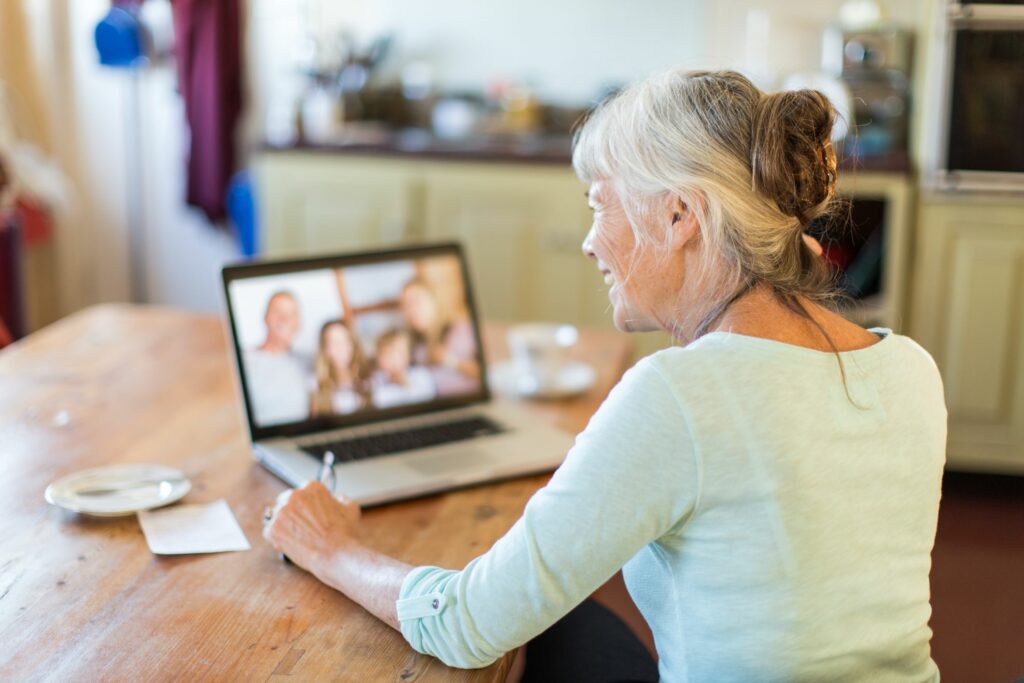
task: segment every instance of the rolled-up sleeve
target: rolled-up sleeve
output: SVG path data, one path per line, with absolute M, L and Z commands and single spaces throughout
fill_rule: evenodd
M 482 668 L 541 633 L 597 589 L 641 549 L 691 517 L 700 495 L 700 454 L 694 450 L 686 417 L 671 387 L 657 367 L 655 357 L 644 359 L 624 375 L 583 431 L 548 485 L 531 497 L 521 518 L 488 552 L 474 559 L 461 571 L 424 566 L 412 570 L 403 583 L 397 605 L 402 634 L 414 649 L 458 668 Z

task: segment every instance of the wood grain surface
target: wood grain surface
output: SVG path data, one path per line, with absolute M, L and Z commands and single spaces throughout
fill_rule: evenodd
M 220 319 L 165 309 L 110 304 L 78 313 L 0 352 L 0 644 L 0 681 L 190 680 L 495 681 L 505 679 L 511 655 L 485 670 L 460 671 L 412 651 L 401 637 L 339 593 L 279 559 L 261 539 L 261 511 L 285 485 L 256 464 L 249 453 Z M 111 519 L 90 518 L 46 505 L 42 492 L 51 481 L 80 469 L 116 463 L 157 462 L 180 468 L 192 479 L 193 489 L 183 502 L 204 503 L 226 498 L 254 549 L 246 552 L 170 557 L 151 555 L 134 516 Z M 364 536 L 373 547 L 406 561 L 459 568 L 491 546 L 516 521 L 529 497 L 548 480 L 544 474 L 366 510 Z M 529 404 L 539 417 L 574 433 L 581 429 L 629 362 L 630 348 L 625 337 L 610 331 L 584 331 L 577 354 L 598 368 L 599 382 L 588 394 L 574 400 Z M 494 324 L 485 331 L 492 359 L 504 355 L 504 326 Z

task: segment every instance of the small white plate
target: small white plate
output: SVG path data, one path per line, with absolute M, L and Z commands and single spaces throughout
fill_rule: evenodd
M 503 361 L 489 367 L 489 379 L 494 389 L 499 393 L 526 398 L 547 399 L 555 399 L 572 397 L 586 392 L 595 384 L 597 376 L 596 370 L 591 366 L 582 362 L 569 362 L 562 366 L 553 382 L 540 386 L 534 378 L 518 373 L 512 361 Z
M 77 512 L 102 517 L 123 516 L 169 504 L 183 498 L 191 490 L 191 483 L 182 471 L 170 467 L 148 464 L 121 464 L 79 471 L 52 483 L 45 491 L 45 499 L 51 504 Z

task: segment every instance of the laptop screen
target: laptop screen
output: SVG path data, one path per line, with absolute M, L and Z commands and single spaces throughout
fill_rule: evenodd
M 479 337 L 461 255 L 455 246 L 286 263 L 228 267 L 224 270 L 228 305 L 253 437 L 300 434 L 319 429 L 408 414 L 480 400 L 487 396 Z

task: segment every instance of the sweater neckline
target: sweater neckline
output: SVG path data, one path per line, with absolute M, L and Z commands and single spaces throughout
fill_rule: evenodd
M 768 351 L 773 351 L 802 356 L 806 358 L 821 358 L 834 359 L 835 354 L 831 351 L 823 351 L 776 340 L 726 331 L 714 331 L 706 334 L 693 342 L 689 346 L 694 347 L 708 341 L 717 340 L 729 343 L 737 343 Z M 842 358 L 865 358 L 878 354 L 892 345 L 892 341 L 895 336 L 891 329 L 883 327 L 874 327 L 867 330 L 878 336 L 879 340 L 868 346 L 858 349 L 838 352 Z

